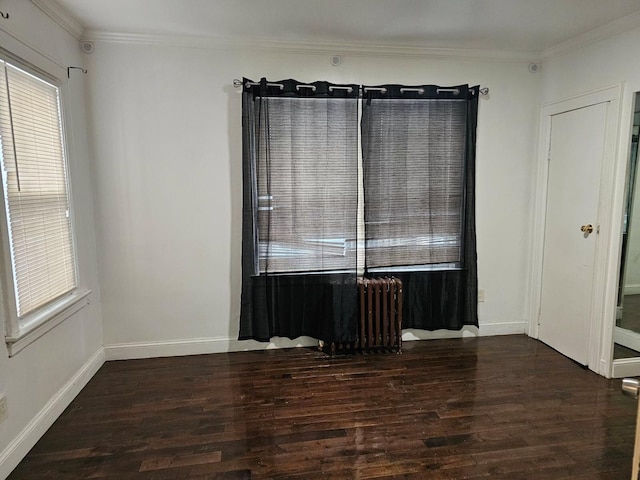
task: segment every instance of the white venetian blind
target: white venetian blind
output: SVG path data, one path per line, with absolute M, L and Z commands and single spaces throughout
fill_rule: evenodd
M 18 316 L 21 317 L 70 291 L 76 287 L 76 271 L 69 208 L 65 162 L 65 154 L 63 145 L 58 88 L 28 73 L 0 60 L 0 133 L 2 173 Z
M 273 98 L 257 98 L 256 102 L 263 102 L 258 108 L 261 116 L 256 122 L 259 128 L 257 142 L 260 146 L 256 160 L 258 207 L 259 259 L 261 272 L 274 273 L 344 271 L 355 270 L 357 258 L 356 241 L 357 235 L 358 183 L 358 109 L 357 98 L 322 98 L 277 97 Z
M 467 102 L 453 99 L 394 99 L 373 99 L 363 105 L 363 161 L 365 199 L 366 263 L 368 268 L 378 268 L 431 266 L 437 269 L 454 267 L 459 268 L 463 260 L 463 244 Z

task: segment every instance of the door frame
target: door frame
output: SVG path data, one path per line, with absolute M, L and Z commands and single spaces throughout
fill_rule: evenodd
M 531 269 L 531 282 L 528 335 L 539 339 L 539 326 L 542 291 L 542 278 L 549 170 L 549 157 L 551 142 L 551 120 L 553 116 L 608 101 L 604 145 L 597 218 L 600 230 L 596 248 L 593 276 L 593 292 L 590 309 L 587 364 L 588 368 L 603 376 L 611 377 L 613 341 L 613 325 L 615 320 L 617 276 L 619 272 L 619 253 L 621 238 L 622 195 L 618 194 L 620 171 L 623 171 L 623 184 L 626 167 L 617 153 L 620 105 L 623 85 L 619 84 L 541 106 L 540 112 L 539 137 L 533 218 Z

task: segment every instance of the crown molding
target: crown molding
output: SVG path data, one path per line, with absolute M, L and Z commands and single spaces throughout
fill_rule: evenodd
M 34 5 L 75 38 L 80 41 L 84 28 L 80 22 L 54 0 L 30 0 L 33 5 Z
M 636 28 L 640 27 L 640 11 L 638 11 L 594 29 L 553 46 L 541 52 L 540 59 L 546 59 L 565 52 L 581 48 Z
M 530 63 L 539 61 L 539 55 L 535 52 L 526 52 L 499 50 L 438 48 L 402 45 L 360 44 L 281 41 L 252 39 L 239 39 L 213 36 L 139 34 L 99 31 L 85 31 L 82 38 L 90 41 L 97 42 L 192 48 L 217 49 L 244 49 L 265 50 L 288 53 L 369 56 L 415 57 L 451 58 L 466 60 L 520 63 Z
M 562 53 L 583 47 L 625 32 L 640 27 L 640 11 L 631 14 L 538 52 L 501 50 L 444 48 L 406 45 L 357 44 L 317 42 L 282 41 L 254 39 L 237 39 L 226 37 L 202 35 L 143 34 L 101 31 L 86 31 L 81 23 L 55 0 L 29 0 L 39 9 L 75 38 L 99 42 L 195 48 L 218 48 L 223 49 L 246 48 L 293 53 L 336 54 L 414 57 L 428 57 L 500 62 L 525 63 L 536 63 Z

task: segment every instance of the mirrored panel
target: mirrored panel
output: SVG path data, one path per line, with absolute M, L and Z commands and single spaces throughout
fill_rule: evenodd
M 614 332 L 614 359 L 620 359 L 640 357 L 640 193 L 637 186 L 640 182 L 638 163 L 638 146 L 640 130 L 640 91 L 635 94 L 634 106 L 633 127 L 627 181 L 627 190 L 626 203 L 622 234 L 623 238 L 616 321 Z

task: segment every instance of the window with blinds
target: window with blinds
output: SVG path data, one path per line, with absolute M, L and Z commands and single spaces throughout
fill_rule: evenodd
M 74 247 L 71 223 L 60 107 L 59 91 L 57 87 L 0 59 L 0 151 L 4 194 L 18 318 L 22 318 L 39 308 L 73 290 L 77 285 Z
M 364 103 L 362 119 L 364 186 L 365 197 L 366 265 L 369 270 L 379 269 L 391 271 L 407 267 L 411 270 L 422 269 L 443 269 L 460 268 L 463 262 L 463 247 L 467 105 L 466 100 L 408 100 L 395 99 L 374 99 Z
M 356 98 L 313 98 L 284 97 L 280 98 L 258 98 L 256 145 L 258 246 L 259 272 L 265 273 L 319 272 L 356 270 L 356 250 L 358 194 L 358 172 L 357 163 L 358 133 L 357 124 L 358 106 Z

